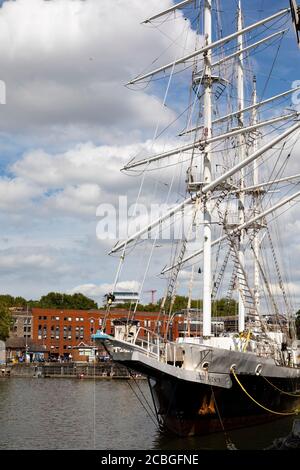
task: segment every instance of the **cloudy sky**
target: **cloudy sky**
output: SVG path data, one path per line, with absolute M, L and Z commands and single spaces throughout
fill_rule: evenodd
M 172 88 L 167 103 L 162 104 L 166 82 L 148 87 L 140 86 L 132 90 L 123 85 L 140 72 L 171 61 L 193 49 L 196 37 L 189 9 L 184 14 L 178 14 L 175 22 L 168 21 L 155 27 L 140 25 L 141 21 L 153 13 L 173 5 L 173 0 L 52 0 L 17 0 L 3 2 L 0 11 L 0 79 L 6 84 L 6 104 L 0 105 L 0 215 L 1 229 L 0 262 L 1 292 L 35 299 L 52 290 L 64 292 L 80 291 L 100 301 L 113 282 L 118 259 L 106 255 L 117 240 L 98 240 L 96 234 L 98 220 L 96 213 L 99 204 L 109 203 L 116 204 L 119 195 L 127 195 L 131 204 L 135 201 L 142 178 L 126 176 L 118 171 L 130 158 L 166 148 L 170 145 L 171 132 L 154 146 L 152 140 L 158 122 L 160 130 L 169 125 L 186 105 L 183 78 L 176 78 L 179 92 Z M 265 97 L 291 87 L 293 80 L 300 79 L 299 58 L 292 31 L 277 56 L 284 68 L 272 67 L 272 55 L 255 58 L 260 94 L 271 70 L 274 80 L 265 93 Z M 143 278 L 143 264 L 144 248 L 139 246 L 126 272 L 122 272 L 120 288 L 135 289 Z M 288 5 L 284 0 L 269 1 L 257 0 L 245 3 L 246 23 L 252 22 Z M 145 183 L 146 194 L 140 199 L 157 201 L 170 182 L 178 177 L 171 169 L 156 178 L 154 174 Z M 164 244 L 157 244 L 150 278 L 144 285 L 144 300 L 150 300 L 149 289 L 159 288 L 158 274 L 168 259 L 163 260 Z M 225 0 L 226 28 L 233 27 L 235 1 Z M 176 202 L 182 196 L 180 184 L 166 202 Z M 296 244 L 298 227 L 292 222 L 290 242 Z M 296 280 L 300 274 L 293 264 Z

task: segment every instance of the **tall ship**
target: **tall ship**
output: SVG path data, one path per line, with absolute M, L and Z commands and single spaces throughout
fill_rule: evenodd
M 185 189 L 177 192 L 179 200 L 174 204 L 168 203 L 165 211 L 116 244 L 109 253 L 120 257 L 112 293 L 107 295 L 106 319 L 110 313 L 128 257 L 134 258 L 136 269 L 144 267 L 140 291 L 144 289 L 154 251 L 161 245 L 168 258 L 155 257 L 155 266 L 161 262 L 157 277 L 163 292 L 155 325 L 140 324 L 135 318 L 139 300 L 132 302 L 125 317 L 115 322 L 113 332 L 107 333 L 104 325 L 93 337 L 106 348 L 113 360 L 147 377 L 157 420 L 161 429 L 182 436 L 205 434 L 264 422 L 269 419 L 297 415 L 300 410 L 300 349 L 296 331 L 296 319 L 286 254 L 288 248 L 281 241 L 287 230 L 287 210 L 294 221 L 297 217 L 296 203 L 300 201 L 300 174 L 290 170 L 297 168 L 297 144 L 300 134 L 300 113 L 291 98 L 300 94 L 300 84 L 271 95 L 274 68 L 281 70 L 276 62 L 287 38 L 299 44 L 300 26 L 300 8 L 294 0 L 282 3 L 282 9 L 253 23 L 244 14 L 253 2 L 226 2 L 237 6 L 236 17 L 226 18 L 227 10 L 219 0 L 184 0 L 144 21 L 154 27 L 186 16 L 197 44 L 192 50 L 131 80 L 127 86 L 151 86 L 160 93 L 165 85 L 164 107 L 168 91 L 180 101 L 181 91 L 186 87 L 189 100 L 185 112 L 185 124 L 177 139 L 168 142 L 167 149 L 135 157 L 124 166 L 123 172 L 140 176 L 141 183 L 138 198 L 144 189 L 147 193 L 146 177 L 157 178 L 166 170 L 176 172 L 167 188 L 170 195 L 172 185 L 182 181 Z M 166 228 L 184 222 L 189 227 L 178 236 L 165 241 L 161 235 Z M 178 311 L 175 298 L 186 289 L 186 305 Z M 179 335 L 172 337 L 172 329 L 179 316 L 182 327 Z M 229 306 L 232 323 L 221 321 Z M 300 62 L 296 47 L 293 60 Z M 263 86 L 259 86 L 258 76 L 264 77 Z M 178 95 L 172 88 L 173 82 L 178 88 Z M 154 141 L 160 136 L 157 128 Z M 195 306 L 193 300 L 196 296 L 199 303 Z M 265 57 L 266 69 L 262 69 Z M 145 197 L 154 197 L 152 192 Z

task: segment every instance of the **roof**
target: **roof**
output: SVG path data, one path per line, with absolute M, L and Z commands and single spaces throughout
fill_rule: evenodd
M 119 319 L 114 319 L 113 322 L 114 325 L 129 325 L 127 324 L 134 325 L 138 325 L 139 321 L 138 320 L 134 320 L 126 318 L 117 318 Z
M 85 349 L 89 350 L 90 349 L 94 349 L 92 350 L 96 349 L 95 346 L 96 345 L 89 345 L 83 342 L 80 342 L 77 346 L 73 346 L 72 349 Z
M 49 351 L 46 347 L 46 346 L 40 343 L 36 342 L 29 338 L 13 337 L 11 337 L 7 339 L 6 344 L 6 348 L 9 349 L 26 349 L 27 346 L 27 352 L 45 352 Z
M 113 295 L 123 296 L 123 295 L 127 296 L 130 295 L 139 296 L 139 293 L 138 292 L 130 291 L 123 292 L 119 291 L 115 291 L 114 290 Z

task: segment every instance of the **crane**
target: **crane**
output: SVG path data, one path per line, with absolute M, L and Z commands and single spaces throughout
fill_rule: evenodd
M 146 293 L 151 293 L 151 304 L 152 304 L 156 303 L 153 301 L 155 300 L 154 295 L 157 291 L 158 290 L 152 289 L 151 290 L 143 291 Z

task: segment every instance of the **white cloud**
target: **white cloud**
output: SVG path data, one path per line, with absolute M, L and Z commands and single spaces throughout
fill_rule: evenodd
M 14 178 L 10 179 L 3 177 L 5 178 L 0 179 L 0 209 L 14 213 L 14 212 L 21 213 L 23 209 L 28 207 L 31 203 L 32 199 L 40 195 L 41 195 L 41 189 L 35 185 L 33 185 L 28 181 L 21 178 Z
M 120 146 L 97 146 L 92 143 L 80 143 L 73 148 L 63 153 L 51 154 L 41 150 L 30 151 L 10 167 L 10 171 L 16 176 L 30 181 L 36 185 L 41 185 L 48 188 L 62 187 L 66 184 L 73 184 L 92 183 L 105 185 L 109 189 L 113 184 L 118 185 L 120 177 L 119 169 L 131 158 L 140 152 L 149 153 L 151 148 L 151 141 L 145 143 Z
M 10 254 L 6 254 L 6 255 L 2 253 L 0 261 L 0 269 L 3 270 L 10 269 L 8 270 L 14 269 L 18 269 L 26 267 L 52 268 L 54 264 L 53 259 L 47 255 L 37 254 L 30 254 L 19 257 L 19 255 Z
M 82 216 L 95 216 L 97 206 L 102 202 L 116 203 L 116 196 L 132 193 L 132 200 L 128 200 L 129 205 L 133 203 L 137 194 L 139 181 L 123 174 L 119 171 L 128 160 L 137 155 L 143 156 L 155 152 L 162 151 L 169 146 L 153 145 L 150 140 L 144 143 L 119 146 L 97 146 L 92 143 L 79 144 L 64 153 L 57 153 L 51 154 L 42 150 L 35 150 L 28 152 L 21 158 L 9 167 L 10 179 L 0 177 L 0 196 L 3 192 L 2 203 L 8 207 L 15 201 L 20 203 L 20 210 L 26 205 L 30 207 L 39 195 L 36 206 L 37 214 L 49 216 L 49 211 L 55 215 L 55 211 Z M 146 181 L 146 185 L 150 185 L 152 180 Z M 170 170 L 165 173 L 169 176 Z
M 161 59 L 164 64 L 192 47 L 194 34 L 189 28 L 189 22 L 184 20 L 180 13 L 174 25 L 168 22 L 163 27 L 165 34 L 161 34 L 157 29 L 144 27 L 139 24 L 143 18 L 154 11 L 172 5 L 172 0 L 149 0 L 145 3 L 138 0 L 113 0 L 101 0 L 73 1 L 65 0 L 46 2 L 42 0 L 19 0 L 4 3 L 0 17 L 0 40 L 2 52 L 0 58 L 1 77 L 7 84 L 7 103 L 4 115 L 0 116 L 0 128 L 4 131 L 27 130 L 51 138 L 54 131 L 57 139 L 75 140 L 79 134 L 82 141 L 91 138 L 100 139 L 124 135 L 140 133 L 153 128 L 155 119 L 160 118 L 166 125 L 174 115 L 167 109 L 162 109 L 160 101 L 146 90 L 131 91 L 124 87 L 124 83 L 144 69 L 166 48 L 166 52 Z M 186 31 L 190 32 L 181 50 L 171 41 L 181 35 L 185 39 Z
M 112 291 L 114 285 L 106 283 L 98 285 L 90 283 L 92 284 L 86 284 L 80 285 L 70 290 L 70 293 L 74 293 L 79 292 L 90 297 L 97 298 L 101 297 L 107 293 Z M 117 290 L 124 291 L 131 291 L 138 292 L 140 284 L 136 281 L 123 281 L 118 283 Z
M 101 191 L 97 185 L 93 184 L 85 184 L 77 186 L 68 186 L 62 191 L 49 198 L 46 202 L 46 206 L 55 213 L 57 211 L 66 214 L 70 214 L 81 215 L 79 214 L 94 216 L 97 205 L 99 204 Z
M 163 35 L 156 28 L 140 26 L 140 22 L 146 17 L 171 5 L 173 0 L 73 0 L 46 1 L 42 0 L 18 0 L 6 2 L 0 12 L 0 79 L 5 80 L 7 91 L 7 104 L 0 108 L 0 115 L 1 143 L 1 155 L 15 155 L 14 163 L 2 159 L 2 169 L 6 164 L 7 174 L 0 177 L 0 209 L 6 214 L 2 220 L 3 237 L 9 238 L 9 250 L 1 250 L 0 267 L 2 278 L 2 289 L 26 296 L 37 296 L 50 290 L 82 292 L 91 297 L 100 297 L 112 288 L 113 270 L 119 261 L 105 256 L 106 244 L 96 242 L 96 208 L 100 202 L 114 202 L 117 194 L 128 194 L 134 200 L 141 180 L 122 175 L 118 170 L 134 155 L 144 156 L 167 149 L 170 142 L 152 147 L 151 139 L 156 123 L 160 121 L 160 129 L 174 119 L 174 101 L 167 101 L 167 107 L 162 107 L 162 98 L 167 81 L 134 91 L 126 89 L 123 84 L 142 70 L 150 70 L 161 64 L 170 62 L 192 48 L 195 34 L 179 12 L 177 21 L 162 23 Z M 282 234 L 285 246 L 293 249 L 292 270 L 293 280 L 299 276 L 298 264 L 299 252 L 297 240 L 299 229 L 296 206 L 284 219 L 286 227 Z M 151 247 L 150 242 L 137 248 L 138 256 L 129 267 L 125 279 L 143 279 L 144 264 Z M 162 286 L 157 276 L 167 258 L 164 246 L 154 251 L 154 267 L 145 290 Z M 145 181 L 146 199 L 151 200 L 158 196 L 153 182 Z M 137 280 L 120 282 L 118 289 L 138 290 L 139 284 Z M 188 287 L 190 274 L 187 269 L 181 275 L 181 283 Z M 16 143 L 20 143 L 28 150 L 21 155 Z M 298 172 L 296 158 L 288 163 Z M 85 237 L 88 241 L 85 245 L 74 242 Z M 183 194 L 176 182 L 178 199 Z M 181 91 L 175 95 L 176 101 L 182 99 Z M 158 62 L 150 63 L 165 50 Z M 183 40 L 184 46 L 179 49 L 176 45 Z M 161 170 L 155 177 L 162 178 Z M 193 291 L 201 293 L 197 286 Z M 173 172 L 168 168 L 168 177 Z M 181 35 L 180 42 L 174 40 Z

